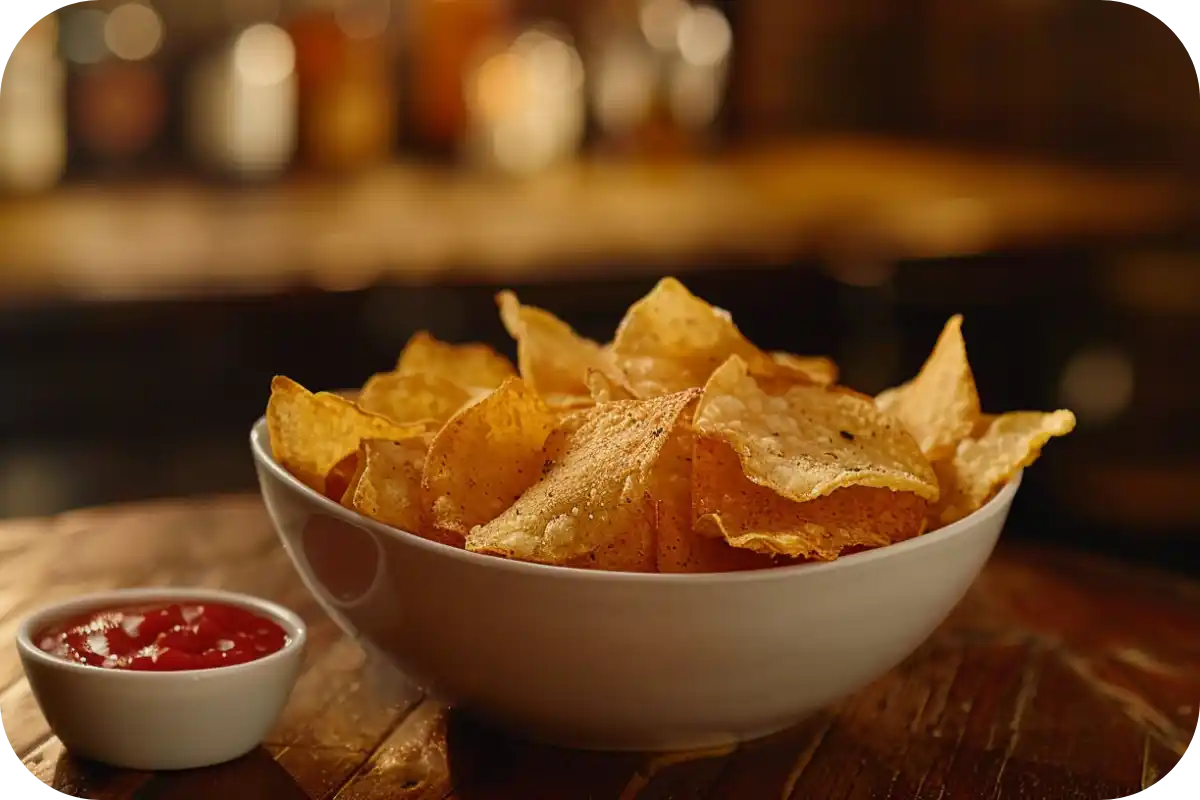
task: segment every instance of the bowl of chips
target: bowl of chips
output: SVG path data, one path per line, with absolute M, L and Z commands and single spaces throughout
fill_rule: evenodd
M 827 358 L 761 350 L 742 335 L 731 318 L 668 277 L 630 308 L 609 344 L 589 341 L 548 311 L 523 305 L 508 291 L 497 297 L 502 322 L 516 341 L 517 365 L 482 344 L 448 344 L 421 332 L 408 343 L 394 369 L 373 376 L 356 392 L 312 392 L 282 375 L 273 381 L 267 411 L 251 432 L 251 444 L 267 509 L 303 581 L 340 626 L 430 694 L 535 740 L 594 749 L 657 750 L 719 746 L 772 733 L 874 679 L 909 655 L 952 611 L 989 557 L 1026 469 L 1049 439 L 1069 433 L 1075 421 L 1070 411 L 984 414 L 966 354 L 961 317 L 950 318 L 921 371 L 911 380 L 873 398 L 837 384 L 837 366 Z

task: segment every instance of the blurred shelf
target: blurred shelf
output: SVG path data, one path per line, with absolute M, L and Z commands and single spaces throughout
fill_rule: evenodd
M 214 294 L 258 294 L 305 286 L 344 290 L 385 282 L 401 284 L 485 280 L 523 281 L 564 279 L 604 268 L 606 275 L 686 269 L 690 259 L 717 254 L 775 260 L 826 256 L 846 246 L 866 246 L 887 259 L 933 258 L 1148 237 L 1178 232 L 1196 219 L 1197 195 L 1188 183 L 872 140 L 832 139 L 693 162 L 581 162 L 531 180 L 517 182 L 402 163 L 338 182 L 295 178 L 281 184 L 239 188 L 174 184 L 67 187 L 44 196 L 0 201 L 0 298 L 62 297 L 127 299 Z

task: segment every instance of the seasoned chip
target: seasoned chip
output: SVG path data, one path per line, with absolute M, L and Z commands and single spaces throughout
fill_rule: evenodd
M 437 340 L 424 330 L 413 335 L 406 345 L 398 360 L 396 372 L 403 374 L 421 374 L 443 379 L 467 389 L 494 389 L 516 373 L 508 359 L 482 343 L 452 344 Z
M 761 385 L 748 373 L 746 362 L 735 356 L 714 372 L 704 389 L 693 423 L 698 433 L 730 443 L 737 454 L 749 479 L 797 502 L 810 501 L 844 487 L 861 486 L 913 492 L 927 499 L 936 500 L 938 492 L 936 476 L 914 441 L 896 420 L 878 411 L 870 398 L 844 389 L 797 383 L 780 387 Z
M 925 522 L 927 501 L 911 492 L 854 485 L 807 502 L 795 502 L 747 479 L 736 454 L 725 442 L 700 437 L 695 449 L 694 510 L 700 532 L 720 537 L 734 547 L 767 555 L 831 561 L 845 552 L 881 547 L 919 535 Z
M 980 415 L 980 403 L 961 331 L 962 317 L 956 314 L 946 324 L 931 354 L 916 377 L 907 383 L 881 393 L 876 399 L 876 406 L 897 417 L 915 438 L 928 459 L 935 461 L 952 455 L 958 443 L 970 434 Z
M 474 526 L 490 521 L 506 509 L 541 476 L 544 443 L 555 425 L 555 419 L 540 398 L 518 378 L 509 378 L 494 392 L 459 411 L 435 436 L 426 461 L 423 482 L 426 503 L 432 508 L 432 525 L 440 530 L 456 535 L 460 542 Z
M 1032 464 L 1039 456 L 1044 445 L 1052 438 L 1070 433 L 1075 428 L 1075 416 L 1066 409 L 1052 412 L 1014 412 L 998 415 L 980 438 L 963 440 L 953 458 L 940 465 L 944 496 L 934 509 L 934 524 L 944 525 L 962 518 L 984 505 L 994 492 L 1014 476 L 1019 470 Z
M 349 496 L 347 505 L 365 516 L 398 529 L 446 543 L 461 546 L 461 536 L 457 539 L 430 528 L 421 488 L 422 477 L 427 447 L 423 439 L 416 438 L 398 442 L 379 440 L 365 440 L 360 449 L 359 459 L 363 466 L 352 492 Z
M 517 343 L 519 368 L 522 378 L 553 408 L 585 407 L 592 404 L 587 377 L 588 370 L 594 370 L 604 376 L 611 385 L 624 386 L 625 378 L 616 367 L 611 355 L 595 342 L 580 336 L 567 324 L 543 309 L 521 305 L 514 293 L 505 291 L 496 297 L 503 325 Z
M 652 471 L 651 495 L 656 507 L 656 560 L 658 572 L 667 573 L 703 573 L 765 568 L 773 565 L 773 560 L 766 556 L 730 546 L 724 539 L 699 535 L 693 525 L 692 485 L 694 436 L 682 420 L 675 427 Z
M 607 377 L 604 373 L 594 368 L 589 368 L 586 373 L 585 381 L 593 402 L 597 404 L 634 399 L 628 388 Z
M 654 543 L 655 507 L 649 495 L 651 471 L 677 421 L 698 393 L 693 390 L 647 401 L 610 402 L 581 412 L 587 420 L 572 432 L 556 433 L 547 444 L 543 478 L 498 518 L 473 530 L 466 541 L 469 550 L 535 562 L 627 571 L 654 571 L 656 559 Z
M 446 379 L 432 374 L 389 372 L 374 375 L 366 384 L 358 396 L 357 403 L 362 409 L 388 418 L 395 422 L 403 424 L 428 421 L 436 429 L 472 398 L 468 390 Z
M 399 425 L 383 417 L 366 412 L 342 397 L 325 392 L 314 394 L 289 378 L 278 376 L 273 379 L 266 417 L 272 450 L 278 462 L 304 483 L 319 492 L 325 493 L 327 476 L 344 459 L 357 452 L 361 440 L 371 438 L 397 440 L 409 438 L 424 432 L 422 425 Z
M 691 293 L 675 278 L 664 278 L 648 294 L 629 308 L 619 326 L 612 344 L 612 352 L 637 396 L 652 397 L 702 386 L 713 371 L 732 355 L 738 355 L 755 367 L 774 364 L 770 358 L 747 340 L 735 326 L 728 312 L 714 307 Z

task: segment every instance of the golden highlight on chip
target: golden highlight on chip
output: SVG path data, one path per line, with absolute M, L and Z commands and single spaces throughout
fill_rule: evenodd
M 1066 409 L 1053 412 L 1011 412 L 997 416 L 979 437 L 962 441 L 953 457 L 940 472 L 944 476 L 943 497 L 936 507 L 935 525 L 944 525 L 956 521 L 982 507 L 1001 486 L 1014 477 L 1016 473 L 1036 460 L 1045 444 L 1052 438 L 1066 435 L 1074 429 L 1076 422 L 1074 414 Z
M 935 461 L 952 455 L 958 443 L 970 434 L 980 415 L 980 403 L 961 330 L 962 316 L 956 314 L 945 325 L 930 356 L 914 379 L 903 385 L 883 392 L 875 400 L 880 409 L 897 417 L 917 441 L 928 459 Z
M 936 500 L 939 491 L 935 473 L 913 440 L 897 421 L 878 411 L 870 398 L 848 390 L 801 384 L 786 386 L 778 393 L 766 389 L 749 374 L 747 364 L 735 355 L 714 373 L 705 387 L 693 423 L 699 434 L 726 442 L 735 450 L 749 479 L 797 502 L 811 501 L 847 486 L 865 486 L 913 492 L 929 500 Z
M 881 547 L 919 535 L 925 522 L 927 501 L 911 492 L 854 485 L 806 502 L 790 500 L 746 478 L 736 453 L 724 442 L 702 438 L 697 442 L 694 466 L 694 510 L 699 531 L 721 538 L 730 545 L 763 554 L 825 561 L 835 559 L 845 551 Z
M 401 374 L 419 374 L 443 379 L 468 390 L 499 388 L 505 379 L 515 376 L 516 372 L 509 360 L 486 345 L 477 343 L 453 344 L 439 341 L 424 330 L 412 336 L 400 355 L 395 371 Z
M 733 355 L 741 357 L 754 373 L 792 375 L 799 379 L 816 382 L 829 382 L 837 369 L 829 359 L 807 359 L 789 354 L 767 355 L 748 341 L 737 328 L 728 312 L 714 307 L 692 294 L 675 278 L 666 278 L 659 282 L 649 294 L 630 307 L 618 328 L 611 347 L 617 365 L 626 375 L 635 394 L 640 397 L 651 397 L 703 386 L 714 370 Z
M 543 446 L 555 423 L 554 417 L 541 399 L 520 378 L 508 378 L 496 391 L 457 412 L 436 435 L 429 449 L 422 483 L 433 526 L 440 531 L 456 535 L 460 542 L 474 526 L 489 522 L 506 509 L 541 476 Z
M 518 364 L 521 377 L 554 409 L 586 406 L 592 403 L 586 375 L 590 369 L 600 373 L 612 384 L 622 386 L 626 380 L 616 367 L 610 354 L 597 343 L 578 335 L 569 325 L 543 309 L 522 305 L 511 291 L 498 293 L 497 300 L 503 325 L 517 343 Z
M 325 392 L 314 394 L 289 378 L 278 376 L 273 379 L 266 415 L 270 442 L 275 458 L 296 477 L 318 492 L 326 493 L 326 477 L 338 464 L 358 450 L 361 441 L 369 438 L 399 440 L 419 435 L 425 430 L 423 425 L 399 425 L 383 417 L 366 412 L 342 397 Z
M 365 384 L 356 400 L 357 405 L 364 410 L 386 417 L 399 424 L 422 423 L 438 428 L 471 399 L 472 395 L 467 389 L 435 374 L 389 372 L 375 375 Z
M 469 550 L 548 564 L 585 566 L 626 571 L 654 571 L 656 560 L 654 544 L 655 508 L 650 496 L 650 473 L 676 423 L 698 393 L 694 390 L 645 401 L 628 401 L 603 404 L 581 413 L 587 420 L 573 432 L 553 436 L 547 446 L 541 480 L 529 488 L 504 514 L 472 531 L 466 541 Z
M 962 317 L 951 317 L 915 378 L 873 399 L 837 384 L 838 366 L 828 358 L 761 349 L 742 335 L 729 314 L 696 296 L 674 278 L 666 278 L 627 310 L 610 346 L 586 339 L 548 311 L 523 305 L 511 291 L 496 295 L 502 323 L 516 341 L 518 372 L 510 361 L 484 344 L 448 344 L 423 331 L 410 338 L 393 371 L 376 374 L 355 394 L 312 393 L 284 376 L 274 379 L 266 416 L 272 450 L 281 465 L 310 487 L 369 519 L 447 545 L 490 555 L 564 567 L 639 572 L 714 573 L 833 559 L 899 542 L 965 517 L 984 506 L 1006 482 L 1034 462 L 1049 439 L 1069 433 L 1076 423 L 1071 411 L 983 414 L 962 333 Z

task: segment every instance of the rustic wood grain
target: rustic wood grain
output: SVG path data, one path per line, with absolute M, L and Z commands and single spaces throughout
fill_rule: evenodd
M 406 688 L 381 693 L 366 655 L 326 618 L 295 575 L 256 498 L 237 497 L 134 505 L 0 524 L 0 636 L 11 642 L 20 619 L 36 605 L 83 591 L 134 585 L 204 585 L 255 593 L 293 607 L 311 627 L 306 665 L 287 709 L 263 746 L 238 761 L 202 770 L 158 775 L 116 770 L 74 759 L 52 735 L 30 694 L 12 646 L 0 648 L 0 710 L 10 742 L 31 772 L 67 795 L 105 800 L 208 799 L 399 800 L 665 800 L 669 798 L 1047 798 L 1107 798 L 1125 796 L 1153 784 L 1174 766 L 1194 734 L 1200 709 L 1200 584 L 1064 550 L 1003 546 L 967 597 L 928 642 L 896 669 L 852 697 L 775 736 L 727 750 L 646 756 L 579 752 L 528 744 L 474 722 Z

